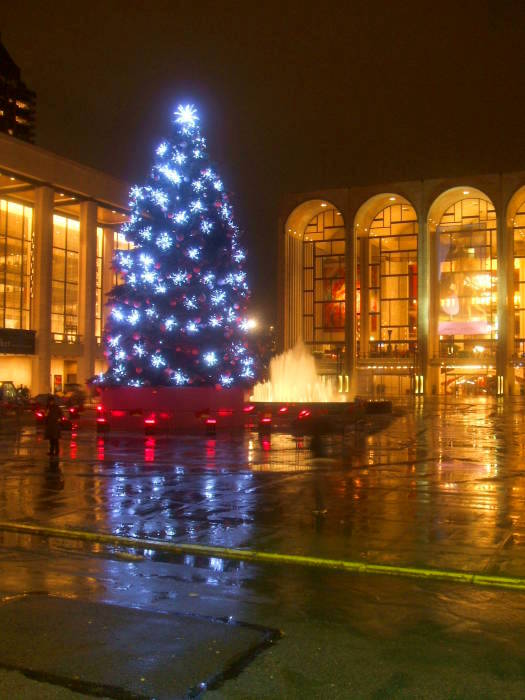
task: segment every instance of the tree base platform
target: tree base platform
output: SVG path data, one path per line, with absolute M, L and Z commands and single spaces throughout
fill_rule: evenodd
M 212 386 L 202 387 L 143 387 L 139 388 L 123 387 L 102 388 L 99 405 L 97 407 L 97 428 L 100 432 L 110 430 L 133 432 L 148 432 L 169 433 L 179 431 L 202 431 L 203 428 L 211 432 L 218 428 L 243 428 L 246 418 L 244 410 L 245 400 L 249 395 L 249 391 L 242 388 L 223 389 Z

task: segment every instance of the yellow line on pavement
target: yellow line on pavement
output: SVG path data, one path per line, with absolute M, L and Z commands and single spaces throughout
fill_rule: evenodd
M 329 559 L 306 556 L 275 553 L 220 547 L 216 546 L 169 542 L 160 540 L 139 538 L 85 531 L 56 528 L 18 523 L 0 522 L 0 531 L 8 531 L 22 534 L 54 538 L 76 540 L 136 549 L 145 549 L 168 552 L 177 555 L 186 554 L 279 565 L 288 565 L 312 567 L 358 573 L 395 576 L 473 584 L 483 586 L 519 590 L 525 590 L 525 578 L 494 576 L 464 572 L 445 570 L 375 564 L 363 562 Z

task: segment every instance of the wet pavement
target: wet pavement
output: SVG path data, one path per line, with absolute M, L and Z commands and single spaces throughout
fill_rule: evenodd
M 102 438 L 83 425 L 73 437 L 65 434 L 59 466 L 49 463 L 46 443 L 31 425 L 17 430 L 9 423 L 0 427 L 4 460 L 0 468 L 0 520 L 261 551 L 525 577 L 525 477 L 524 460 L 525 402 L 476 399 L 469 401 L 436 400 L 403 404 L 393 417 L 377 419 L 368 433 L 329 436 L 322 457 L 312 455 L 308 439 L 282 435 L 260 438 L 255 432 L 238 435 L 155 437 L 112 435 Z M 174 557 L 164 553 L 0 532 L 0 594 L 5 604 L 18 594 L 49 595 L 91 603 L 108 603 L 149 613 L 188 614 L 280 629 L 285 635 L 270 648 L 246 658 L 241 669 L 205 697 L 359 697 L 478 698 L 525 697 L 525 593 L 482 589 L 473 586 L 334 572 L 195 556 Z M 218 660 L 215 671 L 228 670 Z M 10 674 L 4 683 L 19 682 Z

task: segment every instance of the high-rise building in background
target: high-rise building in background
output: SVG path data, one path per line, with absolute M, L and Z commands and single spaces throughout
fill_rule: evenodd
M 36 113 L 36 94 L 25 85 L 21 78 L 20 69 L 13 60 L 4 46 L 0 36 L 0 132 L 31 142 L 34 140 Z

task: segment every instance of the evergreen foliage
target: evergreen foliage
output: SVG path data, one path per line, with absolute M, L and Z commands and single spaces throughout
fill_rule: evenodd
M 239 244 L 239 230 L 234 221 L 232 207 L 221 180 L 208 161 L 206 142 L 200 131 L 198 115 L 192 105 L 178 106 L 174 115 L 172 139 L 163 141 L 157 149 L 155 162 L 146 184 L 131 188 L 131 217 L 120 230 L 130 244 L 130 249 L 116 252 L 113 263 L 123 282 L 114 287 L 109 296 L 111 310 L 105 332 L 105 343 L 109 369 L 95 380 L 99 385 L 148 386 L 219 385 L 223 387 L 253 383 L 255 376 L 255 361 L 249 349 L 248 334 L 251 325 L 246 313 L 249 290 L 243 265 L 246 256 Z

